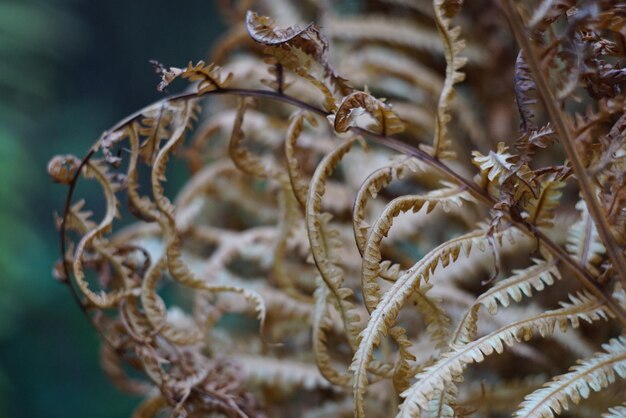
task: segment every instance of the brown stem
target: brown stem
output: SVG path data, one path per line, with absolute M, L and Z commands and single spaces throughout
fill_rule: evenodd
M 524 53 L 537 87 L 539 94 L 564 148 L 567 156 L 571 163 L 574 173 L 578 179 L 582 196 L 597 227 L 599 235 L 604 243 L 614 268 L 617 272 L 623 288 L 626 289 L 626 262 L 620 249 L 615 242 L 607 219 L 598 203 L 594 193 L 593 188 L 584 166 L 576 151 L 571 131 L 567 125 L 566 119 L 555 99 L 544 73 L 541 69 L 540 62 L 529 38 L 525 33 L 524 26 L 512 0 L 503 0 L 504 9 L 516 39 Z
M 514 226 L 532 238 L 538 239 L 555 257 L 571 268 L 583 285 L 596 297 L 605 302 L 614 313 L 622 325 L 626 326 L 626 313 L 610 294 L 595 280 L 593 275 L 576 261 L 562 248 L 542 232 L 530 224 L 516 220 L 512 216 L 507 216 Z M 358 132 L 374 138 L 374 142 L 408 155 L 416 157 L 442 172 L 459 184 L 464 186 L 477 199 L 489 207 L 493 206 L 496 202 L 488 193 L 473 182 L 469 181 L 454 171 L 440 160 L 435 158 L 421 150 L 403 142 L 364 130 L 360 128 L 353 128 Z
M 592 274 L 583 266 L 573 259 L 570 255 L 543 233 L 530 224 L 517 220 L 511 216 L 507 216 L 513 225 L 529 236 L 538 240 L 558 259 L 568 266 L 587 289 L 596 297 L 606 303 L 619 321 L 626 327 L 626 313 L 621 307 L 594 278 Z M 355 133 L 367 136 L 374 142 L 382 146 L 419 159 L 437 169 L 454 181 L 463 186 L 479 201 L 488 207 L 492 207 L 496 203 L 495 199 L 475 183 L 466 179 L 439 160 L 420 148 L 387 136 L 356 127 L 350 129 Z M 248 96 L 264 98 L 268 98 L 290 104 L 324 117 L 331 113 L 293 97 L 274 91 L 249 89 L 221 88 L 200 95 L 196 92 L 188 92 L 166 97 L 162 101 L 194 100 L 208 94 Z M 116 131 L 139 119 L 146 108 L 144 108 L 117 123 L 110 131 Z M 73 181 L 68 198 L 69 202 L 74 189 Z M 68 214 L 69 207 L 66 206 L 63 225 Z M 91 158 L 94 152 L 90 152 L 85 161 Z

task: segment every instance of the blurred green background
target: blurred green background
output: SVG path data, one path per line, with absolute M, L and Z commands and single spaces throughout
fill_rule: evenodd
M 189 0 L 182 2 L 151 0 L 0 0 L 0 417 L 31 417 L 96 418 L 129 416 L 138 400 L 117 392 L 104 377 L 98 363 L 98 339 L 65 288 L 51 277 L 51 267 L 59 255 L 59 239 L 53 223 L 53 212 L 62 210 L 66 187 L 52 183 L 46 173 L 46 163 L 54 154 L 71 153 L 82 156 L 103 131 L 131 112 L 159 98 L 156 88 L 157 80 L 148 60 L 155 59 L 170 65 L 180 66 L 205 57 L 210 46 L 223 29 L 212 0 Z

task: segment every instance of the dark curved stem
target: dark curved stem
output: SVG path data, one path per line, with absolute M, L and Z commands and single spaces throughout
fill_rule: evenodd
M 560 260 L 572 270 L 585 287 L 596 297 L 605 302 L 614 313 L 622 325 L 626 326 L 626 313 L 614 299 L 595 279 L 593 275 L 576 261 L 564 250 L 541 231 L 530 224 L 516 220 L 514 217 L 508 216 L 513 225 L 532 238 L 539 240 L 556 258 Z M 453 170 L 440 160 L 413 146 L 389 137 L 369 132 L 359 128 L 354 128 L 353 130 L 374 138 L 375 142 L 403 153 L 420 159 L 440 171 L 459 184 L 464 186 L 472 195 L 484 204 L 491 208 L 497 201 L 474 182 L 469 181 Z
M 88 163 L 96 150 L 94 146 L 81 161 L 71 180 L 65 202 L 63 215 L 60 227 L 60 241 L 61 257 L 63 268 L 63 272 L 65 276 L 63 282 L 67 285 L 74 300 L 79 307 L 86 318 L 96 329 L 101 336 L 111 347 L 115 348 L 113 344 L 106 337 L 95 324 L 85 305 L 81 299 L 79 293 L 71 279 L 69 268 L 65 258 L 67 247 L 67 219 L 70 212 L 73 197 L 80 174 L 83 169 Z
M 570 268 L 585 287 L 596 297 L 606 303 L 619 321 L 626 327 L 626 313 L 610 294 L 595 280 L 593 275 L 583 266 L 582 266 L 557 244 L 533 225 L 517 220 L 512 216 L 508 216 L 514 226 L 529 236 L 538 240 L 557 258 Z M 497 201 L 475 183 L 464 178 L 441 161 L 420 148 L 382 134 L 373 132 L 354 126 L 351 131 L 357 134 L 369 137 L 371 141 L 390 149 L 418 159 L 430 165 L 444 174 L 459 185 L 463 186 L 480 202 L 491 208 Z M 327 117 L 330 113 L 309 103 L 276 91 L 249 89 L 227 88 L 221 88 L 202 94 L 195 92 L 186 92 L 166 97 L 161 102 L 197 99 L 207 95 L 227 95 L 246 96 L 272 99 L 292 105 L 323 117 Z M 122 129 L 140 118 L 147 107 L 131 115 L 116 124 L 111 131 Z M 74 181 L 70 188 L 62 225 L 62 237 L 65 231 L 64 227 L 69 208 L 74 188 Z M 93 149 L 81 164 L 81 168 L 93 155 Z M 65 247 L 63 238 L 62 244 L 63 252 Z M 76 176 L 80 173 L 78 169 Z
M 575 148 L 574 140 L 565 116 L 557 103 L 542 69 L 537 54 L 524 30 L 524 26 L 512 0 L 503 0 L 503 7 L 517 42 L 527 58 L 527 63 L 537 86 L 537 90 L 551 121 L 558 135 L 578 181 L 580 187 L 580 191 L 605 246 L 613 267 L 617 273 L 624 289 L 626 289 L 626 261 L 620 248 L 615 242 L 610 226 L 603 210 L 598 203 L 587 171 Z
M 70 210 L 73 196 L 80 173 L 89 161 L 95 152 L 93 147 L 81 161 L 71 180 L 65 202 L 62 220 L 60 226 L 60 245 L 63 269 L 65 277 L 63 282 L 67 284 L 71 290 L 72 296 L 81 308 L 84 313 L 88 315 L 76 289 L 70 279 L 70 273 L 65 258 L 67 247 L 66 239 L 67 231 L 67 220 Z

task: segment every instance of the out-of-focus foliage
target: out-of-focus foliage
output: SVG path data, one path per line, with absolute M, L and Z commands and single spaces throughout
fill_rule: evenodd
M 29 128 L 38 118 L 36 112 L 43 112 L 50 104 L 53 93 L 55 72 L 64 56 L 70 53 L 76 43 L 69 38 L 75 23 L 73 17 L 57 8 L 30 1 L 5 1 L 0 4 L 0 179 L 0 272 L 0 345 L 10 346 L 22 338 L 32 344 L 37 344 L 37 336 L 26 333 L 23 327 L 29 314 L 36 315 L 50 301 L 45 290 L 53 288 L 53 284 L 42 279 L 47 276 L 48 270 L 43 264 L 51 257 L 46 251 L 45 240 L 32 222 L 34 211 L 30 203 L 38 187 L 44 185 L 29 173 L 28 167 L 37 166 L 24 137 Z M 21 353 L 6 352 L 0 362 L 0 415 L 7 416 L 15 411 L 16 380 L 11 366 L 7 362 L 9 357 L 21 364 Z M 33 383 L 32 390 L 39 390 L 38 385 Z M 28 370 L 23 370 L 24 374 L 35 373 Z
M 40 299 L 35 279 L 29 266 L 43 256 L 43 242 L 27 220 L 31 210 L 25 197 L 33 187 L 34 178 L 24 174 L 25 167 L 33 166 L 34 162 L 28 151 L 28 143 L 22 138 L 29 125 L 36 122 L 38 116 L 32 111 L 42 112 L 50 105 L 53 92 L 53 81 L 60 62 L 77 44 L 70 37 L 76 23 L 72 16 L 61 11 L 62 9 L 31 1 L 3 1 L 0 5 L 0 175 L 0 198 L 3 203 L 0 209 L 0 269 L 3 273 L 0 283 L 2 296 L 0 304 L 0 336 L 8 332 L 7 328 L 15 325 L 15 313 L 20 310 L 19 299 Z M 16 259 L 23 259 L 23 263 L 15 263 Z
M 56 278 L 66 284 L 101 337 L 102 368 L 118 389 L 144 397 L 134 417 L 185 416 L 431 417 L 480 416 L 553 417 L 580 403 L 573 416 L 596 416 L 619 413 L 626 390 L 626 319 L 625 108 L 626 8 L 611 1 L 471 2 L 436 0 L 431 3 L 394 0 L 352 3 L 350 9 L 315 1 L 266 1 L 223 2 L 223 14 L 229 28 L 213 49 L 211 59 L 173 68 L 154 61 L 160 90 L 173 94 L 128 116 L 103 133 L 84 159 L 65 153 L 51 159 L 47 168 L 54 181 L 69 186 L 69 203 L 57 220 L 65 251 L 55 269 Z M 181 173 L 175 157 L 187 162 L 190 175 L 181 190 L 173 190 L 169 181 Z M 189 87 L 180 94 L 171 91 L 186 79 Z M 105 203 L 92 199 L 96 189 Z

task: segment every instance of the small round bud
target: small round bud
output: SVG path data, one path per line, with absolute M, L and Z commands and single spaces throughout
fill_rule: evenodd
M 65 184 L 70 184 L 80 164 L 80 160 L 76 157 L 72 155 L 60 155 L 52 158 L 48 164 L 47 170 L 49 174 L 55 182 Z

